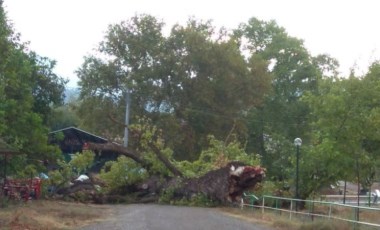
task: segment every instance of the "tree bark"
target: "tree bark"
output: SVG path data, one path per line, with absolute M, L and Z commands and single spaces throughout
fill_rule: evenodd
M 120 145 L 113 143 L 107 143 L 103 144 L 95 143 L 87 143 L 87 145 L 88 149 L 92 150 L 101 151 L 108 151 L 116 153 L 120 155 L 123 155 L 130 158 L 141 165 L 144 168 L 148 170 L 150 169 L 152 165 L 151 164 L 140 157 L 140 154 L 132 150 L 126 148 Z
M 258 183 L 261 182 L 265 175 L 265 169 L 258 166 L 250 166 L 240 162 L 231 162 L 225 166 L 219 169 L 213 170 L 207 173 L 203 177 L 188 179 L 178 191 L 178 195 L 189 196 L 200 193 L 205 195 L 213 200 L 219 201 L 223 203 L 232 202 L 238 202 L 245 190 L 252 188 Z

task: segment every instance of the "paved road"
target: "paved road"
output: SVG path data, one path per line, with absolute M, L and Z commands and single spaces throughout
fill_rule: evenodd
M 114 216 L 109 220 L 84 227 L 82 230 L 119 230 L 123 229 L 130 230 L 210 230 L 270 230 L 270 228 L 261 226 L 228 216 L 215 209 L 204 208 L 186 207 L 172 206 L 154 205 L 150 204 L 144 205 L 136 205 L 116 206 Z

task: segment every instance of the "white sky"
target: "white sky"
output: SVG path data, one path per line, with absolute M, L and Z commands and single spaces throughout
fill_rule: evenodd
M 375 60 L 380 59 L 380 12 L 380 1 L 376 0 L 235 0 L 194 0 L 190 1 L 186 0 L 4 0 L 4 7 L 8 14 L 8 19 L 12 21 L 15 31 L 21 33 L 23 41 L 30 41 L 30 48 L 42 56 L 46 56 L 57 61 L 56 73 L 65 78 L 71 79 L 68 86 L 72 87 L 76 86 L 77 79 L 74 72 L 83 62 L 83 57 L 92 52 L 102 40 L 108 25 L 128 19 L 136 14 L 150 14 L 164 20 L 167 26 L 171 26 L 176 23 L 184 24 L 190 16 L 205 20 L 212 19 L 216 27 L 223 26 L 230 29 L 236 28 L 238 24 L 247 22 L 249 18 L 256 17 L 261 20 L 276 20 L 277 24 L 285 28 L 290 35 L 304 40 L 306 48 L 314 55 L 327 53 L 339 60 L 341 67 L 340 71 L 343 75 L 347 75 L 351 67 L 356 66 L 358 75 L 365 73 L 369 64 Z

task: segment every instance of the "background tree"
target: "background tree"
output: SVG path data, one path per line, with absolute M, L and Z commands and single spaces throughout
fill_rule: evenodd
M 157 69 L 161 64 L 161 60 L 164 55 L 161 51 L 162 43 L 163 38 L 161 32 L 163 24 L 153 17 L 145 15 L 141 17 L 134 17 L 129 20 L 116 25 L 110 25 L 104 41 L 100 43 L 98 53 L 92 56 L 86 57 L 82 66 L 77 72 L 78 76 L 80 80 L 82 105 L 78 108 L 78 113 L 82 120 L 84 127 L 94 132 L 102 134 L 107 133 L 111 133 L 116 137 L 122 135 L 124 127 L 114 123 L 109 117 L 111 117 L 118 121 L 124 122 L 127 89 L 132 92 L 132 100 L 131 111 L 133 116 L 142 116 L 152 110 L 155 105 L 155 100 L 152 100 L 156 94 L 160 92 L 158 82 L 160 75 Z
M 318 89 L 318 82 L 324 74 L 336 74 L 336 68 L 338 64 L 336 60 L 326 55 L 320 55 L 316 57 L 312 57 L 304 46 L 302 40 L 289 36 L 284 28 L 277 25 L 275 21 L 262 21 L 252 17 L 247 23 L 243 23 L 234 32 L 235 37 L 239 42 L 242 50 L 248 53 L 248 58 L 251 59 L 259 57 L 269 63 L 268 67 L 271 75 L 271 91 L 266 96 L 262 105 L 252 108 L 249 112 L 248 119 L 249 135 L 247 151 L 251 151 L 256 152 L 263 156 L 263 165 L 274 170 L 268 171 L 268 176 L 285 179 L 290 175 L 284 175 L 283 168 L 291 165 L 290 159 L 292 151 L 285 151 L 289 148 L 272 148 L 275 146 L 289 146 L 289 143 L 293 143 L 294 138 L 299 137 L 303 139 L 304 144 L 308 144 L 310 137 L 310 123 L 308 119 L 309 109 L 307 105 L 304 101 L 300 100 L 306 92 L 315 93 Z M 278 165 L 278 167 L 273 168 L 272 165 Z
M 48 126 L 51 131 L 53 131 L 73 126 L 73 127 L 77 127 L 80 126 L 81 122 L 75 112 L 75 109 L 78 105 L 74 103 L 70 103 L 54 108 L 48 121 Z
M 329 180 L 325 184 L 334 182 L 340 179 L 354 180 L 360 183 L 365 187 L 370 186 L 373 182 L 375 171 L 374 169 L 378 166 L 378 152 L 375 147 L 379 142 L 380 137 L 377 131 L 379 119 L 379 107 L 378 100 L 380 99 L 379 88 L 379 63 L 374 63 L 367 74 L 363 78 L 356 77 L 352 74 L 350 78 L 346 79 L 343 78 L 325 79 L 321 85 L 318 94 L 305 96 L 304 99 L 310 106 L 313 123 L 312 142 L 313 150 L 308 158 L 312 157 L 315 160 L 310 161 L 307 168 L 313 168 L 317 171 L 308 173 L 319 180 Z
M 48 117 L 47 124 L 50 130 L 54 131 L 65 128 L 73 126 L 73 127 L 77 127 L 81 125 L 81 121 L 76 113 L 76 109 L 81 103 L 78 97 L 80 92 L 78 88 L 66 88 L 64 93 L 65 97 L 64 104 L 60 106 L 56 106 L 52 108 L 51 112 L 51 116 Z
M 168 38 L 162 35 L 163 23 L 148 15 L 140 15 L 120 24 L 110 26 L 105 39 L 99 46 L 99 55 L 88 57 L 78 72 L 82 89 L 81 96 L 84 102 L 79 111 L 81 117 L 92 130 L 98 129 L 103 131 L 111 127 L 108 117 L 113 115 L 118 121 L 123 121 L 125 106 L 125 93 L 127 89 L 132 91 L 132 103 L 131 110 L 134 115 L 149 117 L 159 128 L 164 130 L 166 143 L 173 149 L 177 158 L 184 159 L 196 159 L 202 148 L 207 146 L 207 135 L 212 134 L 219 139 L 226 138 L 231 128 L 242 141 L 246 139 L 246 125 L 241 119 L 249 109 L 261 103 L 264 93 L 269 89 L 269 79 L 266 62 L 258 57 L 247 62 L 242 54 L 236 41 L 223 30 L 216 32 L 214 27 L 208 22 L 199 22 L 193 19 L 189 20 L 186 26 L 174 25 Z M 113 131 L 117 135 L 122 135 L 122 126 Z M 95 112 L 101 110 L 105 112 Z

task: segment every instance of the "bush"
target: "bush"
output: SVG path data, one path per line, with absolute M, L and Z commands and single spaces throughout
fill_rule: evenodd
M 76 153 L 70 162 L 70 164 L 73 168 L 76 171 L 77 175 L 84 173 L 88 170 L 93 163 L 95 156 L 95 155 L 92 151 L 86 150 L 85 150 L 81 153 Z
M 61 167 L 58 170 L 50 171 L 48 174 L 49 177 L 48 184 L 50 187 L 58 189 L 59 188 L 67 186 L 71 179 L 74 175 L 72 167 L 70 164 L 63 161 L 58 161 L 58 165 Z
M 174 204 L 174 197 L 175 199 L 174 195 L 175 191 L 176 188 L 173 186 L 171 187 L 170 187 L 164 190 L 160 193 L 159 201 L 160 203 L 169 204 Z
M 129 185 L 135 184 L 145 179 L 148 175 L 145 169 L 142 169 L 137 163 L 130 159 L 124 156 L 120 156 L 116 161 L 111 161 L 107 162 L 101 171 L 99 176 L 107 185 L 107 190 L 110 191 L 115 190 L 124 186 Z
M 74 158 L 68 163 L 62 160 L 58 160 L 59 169 L 52 171 L 48 173 L 49 178 L 47 182 L 47 186 L 48 186 L 50 190 L 56 190 L 63 187 L 67 187 L 70 181 L 78 175 L 78 174 L 83 173 L 92 165 L 95 155 L 92 151 L 83 151 L 83 153 L 76 153 Z M 55 191 L 50 191 L 53 192 Z

